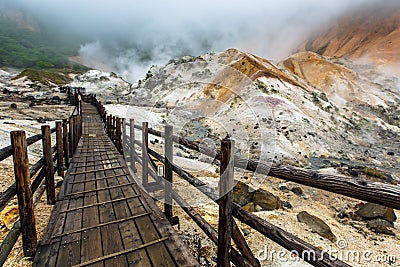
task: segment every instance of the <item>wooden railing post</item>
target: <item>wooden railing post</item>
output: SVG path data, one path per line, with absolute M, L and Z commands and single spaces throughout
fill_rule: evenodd
M 142 183 L 145 188 L 147 187 L 148 183 L 148 122 L 143 122 L 142 125 Z
M 110 136 L 110 115 L 107 115 L 105 125 L 106 132 L 109 138 Z
M 30 177 L 29 164 L 25 131 L 13 131 L 10 133 L 11 137 L 11 141 L 13 152 L 13 158 L 15 178 L 16 182 L 19 213 L 21 223 L 22 239 L 24 255 L 27 257 L 34 257 L 37 247 L 37 238 L 35 224 L 34 208 L 32 194 L 30 187 Z
M 126 119 L 122 118 L 121 119 L 120 125 L 121 123 L 120 132 L 121 130 L 120 139 L 120 144 L 121 154 L 124 158 L 125 160 L 124 149 L 126 142 L 126 137 L 125 139 L 126 133 L 126 129 L 125 120 Z
M 73 150 L 74 144 L 74 133 L 73 120 L 73 116 L 70 116 L 69 119 L 69 156 L 72 157 L 74 152 L 74 148 Z
M 44 125 L 41 127 L 42 133 L 42 145 L 43 151 L 44 163 L 43 167 L 45 172 L 45 180 L 47 199 L 47 203 L 50 204 L 54 204 L 55 202 L 55 198 L 54 175 L 54 170 L 52 152 L 51 143 L 51 139 L 50 126 L 48 125 Z
M 69 166 L 69 148 L 68 131 L 68 123 L 67 119 L 63 119 L 63 125 L 62 123 L 63 129 L 63 146 L 65 166 L 68 168 Z
M 114 116 L 112 116 L 112 121 L 111 134 L 112 132 L 111 137 L 112 141 L 114 144 L 115 146 L 116 142 L 116 117 Z
M 56 138 L 57 158 L 57 172 L 58 176 L 60 176 L 64 178 L 64 174 L 63 167 L 64 169 L 63 158 L 63 140 L 62 123 L 61 121 L 57 121 L 56 124 Z
M 173 216 L 172 207 L 172 194 L 173 172 L 172 168 L 173 158 L 173 126 L 169 125 L 165 125 L 165 142 L 164 147 L 165 159 L 164 166 L 165 164 L 164 176 L 166 181 L 165 182 L 165 193 L 164 212 L 167 218 L 171 218 Z
M 125 152 L 127 148 L 127 141 L 126 128 L 127 124 L 126 126 L 126 121 L 123 117 L 122 119 L 122 151 Z M 124 155 L 125 159 L 126 159 L 125 155 Z M 124 154 L 125 154 L 126 153 L 122 153 Z
M 108 135 L 112 142 L 112 115 L 109 115 L 108 118 L 107 122 L 108 128 Z
M 122 146 L 121 137 L 122 134 L 121 129 L 121 118 L 117 117 L 116 118 L 116 122 L 115 139 L 115 145 L 117 149 L 120 154 L 124 154 L 123 153 L 121 150 Z
M 79 115 L 77 117 L 77 146 L 78 144 L 82 134 L 82 117 L 83 116 Z
M 131 167 L 133 172 L 136 173 L 137 171 L 135 164 L 136 151 L 135 150 L 135 132 L 134 123 L 134 119 L 130 119 L 130 157 Z
M 77 120 L 77 115 L 73 115 L 73 152 L 75 152 L 77 147 L 77 145 L 78 141 L 77 143 L 78 138 L 77 133 L 78 133 L 77 124 L 78 123 Z
M 234 158 L 233 154 L 234 142 L 228 138 L 226 138 L 221 141 L 221 163 L 220 170 L 219 193 L 219 211 L 218 234 L 218 244 L 217 257 L 219 266 L 224 267 L 230 267 L 230 254 L 232 230 L 233 221 L 232 212 L 232 195 L 234 172 L 234 164 L 233 162 Z

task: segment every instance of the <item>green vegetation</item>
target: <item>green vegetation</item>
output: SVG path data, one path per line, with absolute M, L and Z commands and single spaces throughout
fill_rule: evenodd
M 277 89 L 275 89 L 275 87 L 273 84 L 269 85 L 267 85 L 262 82 L 258 80 L 256 80 L 255 85 L 257 89 L 266 94 L 270 95 L 274 94 L 281 97 L 285 98 L 290 101 L 292 101 L 292 100 L 288 95 Z
M 69 68 L 64 68 L 66 69 L 48 69 L 44 70 L 30 69 L 26 69 L 19 74 L 18 76 L 14 77 L 14 79 L 18 79 L 23 77 L 27 77 L 33 82 L 38 82 L 45 85 L 52 85 L 50 84 L 62 85 L 70 83 L 73 79 L 68 76 L 69 73 L 78 73 L 82 72 L 81 69 L 74 70 Z
M 43 69 L 54 68 L 62 68 L 71 67 L 68 58 L 71 56 L 76 55 L 79 48 L 79 40 L 70 36 L 63 36 L 64 33 L 60 33 L 41 27 L 39 32 L 31 31 L 32 30 L 18 28 L 15 22 L 0 14 L 0 67 Z
M 381 178 L 381 180 L 384 176 L 386 174 L 382 171 L 377 169 L 371 168 L 366 168 L 365 170 L 365 174 L 372 177 Z

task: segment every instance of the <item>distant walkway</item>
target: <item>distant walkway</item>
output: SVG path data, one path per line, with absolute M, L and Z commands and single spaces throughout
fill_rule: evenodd
M 159 266 L 197 266 L 198 264 L 180 239 L 164 215 L 149 196 L 138 186 L 129 171 L 124 160 L 103 130 L 103 125 L 95 107 L 84 102 L 82 106 L 83 128 L 83 134 L 73 158 L 60 192 L 43 239 L 40 243 L 33 266 Z

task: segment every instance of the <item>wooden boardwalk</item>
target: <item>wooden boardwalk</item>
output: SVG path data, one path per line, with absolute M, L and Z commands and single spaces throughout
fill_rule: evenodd
M 136 183 L 125 162 L 103 130 L 103 125 L 96 108 L 92 105 L 83 103 L 82 107 L 83 133 L 77 149 L 73 157 L 42 241 L 41 241 L 32 266 L 198 266 L 197 262 L 177 235 L 165 216 L 152 200 Z

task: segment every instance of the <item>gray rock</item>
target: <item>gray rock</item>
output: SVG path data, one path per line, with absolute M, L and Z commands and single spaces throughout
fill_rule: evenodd
M 393 228 L 394 227 L 393 223 L 391 223 L 385 220 L 381 219 L 376 219 L 368 221 L 367 226 L 370 229 L 376 233 L 386 234 L 389 235 L 393 235 L 394 237 L 395 233 L 389 228 Z
M 368 220 L 380 218 L 385 220 L 389 222 L 393 222 L 397 220 L 397 218 L 392 208 L 385 207 L 377 204 L 371 203 L 365 203 L 360 209 L 356 211 L 356 214 L 364 219 Z
M 346 171 L 351 175 L 351 176 L 356 177 L 360 174 L 355 170 L 350 168 Z
M 242 231 L 244 236 L 248 236 L 250 234 L 250 230 L 249 230 L 246 228 L 245 227 Z
M 298 221 L 306 224 L 310 227 L 312 231 L 329 240 L 333 242 L 336 240 L 336 236 L 333 233 L 328 225 L 323 221 L 317 217 L 312 215 L 305 211 L 301 211 L 297 216 Z
M 269 192 L 262 189 L 258 189 L 254 194 L 253 198 L 253 202 L 257 205 L 258 205 L 264 209 L 262 210 L 272 210 L 282 208 L 283 204 L 279 197 L 276 196 Z
M 301 187 L 293 187 L 291 190 L 295 195 L 299 196 L 303 196 L 303 191 Z
M 293 207 L 291 203 L 287 201 L 284 201 L 283 203 L 283 207 L 290 209 L 294 208 Z
M 289 192 L 289 189 L 286 185 L 282 184 L 283 185 L 279 185 L 279 190 L 280 190 L 286 193 Z

